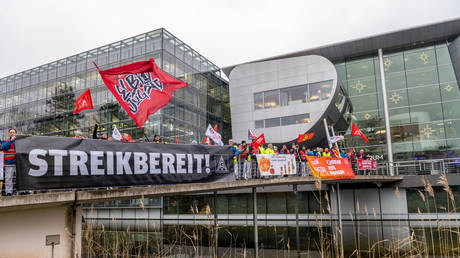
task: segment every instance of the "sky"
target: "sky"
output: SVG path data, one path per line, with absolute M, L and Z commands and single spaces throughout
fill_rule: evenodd
M 218 66 L 223 67 L 259 59 L 349 40 L 442 21 L 460 18 L 460 0 L 345 0 L 296 0 L 190 0 L 186 1 L 172 0 L 103 0 L 39 0 L 0 0 L 0 78 L 139 34 L 164 27 L 205 57 Z

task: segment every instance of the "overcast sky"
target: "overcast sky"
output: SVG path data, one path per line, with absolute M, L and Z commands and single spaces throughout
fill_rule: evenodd
M 163 0 L 109 0 L 105 1 L 89 0 L 66 1 L 62 0 L 23 1 L 19 0 L 0 0 L 0 78 L 132 36 L 163 27 L 167 29 L 215 64 L 221 67 L 328 44 L 456 18 L 460 18 L 460 0 L 382 0 L 378 1 L 366 0 L 359 1 L 345 0 L 305 0 L 301 1 L 279 0 L 272 1 L 238 0 L 189 0 L 183 1 Z

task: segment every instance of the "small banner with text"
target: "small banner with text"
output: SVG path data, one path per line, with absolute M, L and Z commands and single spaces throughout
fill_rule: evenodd
M 294 155 L 286 155 L 282 154 L 278 155 L 268 154 L 256 154 L 259 169 L 259 173 L 261 177 L 273 176 L 296 175 L 297 168 Z
M 360 159 L 357 160 L 358 170 L 377 170 L 376 160 L 372 160 L 366 159 L 367 160 Z
M 355 175 L 351 167 L 349 160 L 344 158 L 320 157 L 307 156 L 308 163 L 313 175 L 315 178 L 330 179 L 348 179 L 355 178 Z
M 232 146 L 221 146 L 154 144 L 145 142 L 135 143 L 126 143 L 115 141 L 36 136 L 20 136 L 16 139 L 17 165 L 17 182 L 18 190 L 29 190 L 75 188 L 146 185 L 171 184 L 222 181 L 234 181 L 234 175 Z

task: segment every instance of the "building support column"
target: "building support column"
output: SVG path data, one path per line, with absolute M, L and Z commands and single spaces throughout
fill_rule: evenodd
M 296 235 L 297 257 L 300 257 L 300 240 L 299 221 L 299 202 L 297 185 L 293 185 L 293 191 L 295 198 L 295 212 L 296 230 Z
M 256 187 L 254 187 L 252 188 L 253 196 L 253 219 L 254 237 L 254 257 L 256 258 L 260 257 L 258 255 L 258 233 L 257 214 L 257 192 Z
M 387 152 L 389 168 L 389 175 L 392 176 L 394 175 L 392 145 L 390 126 L 390 123 L 388 106 L 387 93 L 385 81 L 384 68 L 383 53 L 382 49 L 378 49 L 380 72 L 382 90 L 383 104 L 384 110 L 385 126 L 386 132 L 387 148 Z
M 326 134 L 328 145 L 330 150 L 332 147 L 332 143 L 331 145 L 330 138 L 329 129 L 328 127 L 326 118 L 324 118 L 323 121 L 324 127 Z
M 218 221 L 217 202 L 217 191 L 215 191 L 214 194 L 213 198 L 214 214 L 214 243 L 215 241 L 214 248 L 214 257 L 219 257 L 218 246 Z
M 337 210 L 339 226 L 339 232 L 338 237 L 340 238 L 339 242 L 340 248 L 340 257 L 344 257 L 343 237 L 342 216 L 341 205 L 340 196 L 340 192 L 339 183 L 337 183 L 336 186 L 336 194 L 337 206 Z

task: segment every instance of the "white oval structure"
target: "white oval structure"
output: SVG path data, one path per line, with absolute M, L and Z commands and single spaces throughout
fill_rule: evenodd
M 323 119 L 327 119 L 329 125 L 343 130 L 347 128 L 349 123 L 349 115 L 352 110 L 345 90 L 339 81 L 334 65 L 326 58 L 316 55 L 308 55 L 297 57 L 278 59 L 238 65 L 230 72 L 230 89 L 232 128 L 233 139 L 238 142 L 248 139 L 248 129 L 255 129 L 258 135 L 264 133 L 267 142 L 276 143 L 287 143 L 296 141 L 299 134 L 310 132 L 316 133 L 314 139 L 308 141 L 307 145 L 316 145 L 324 142 L 325 134 Z

